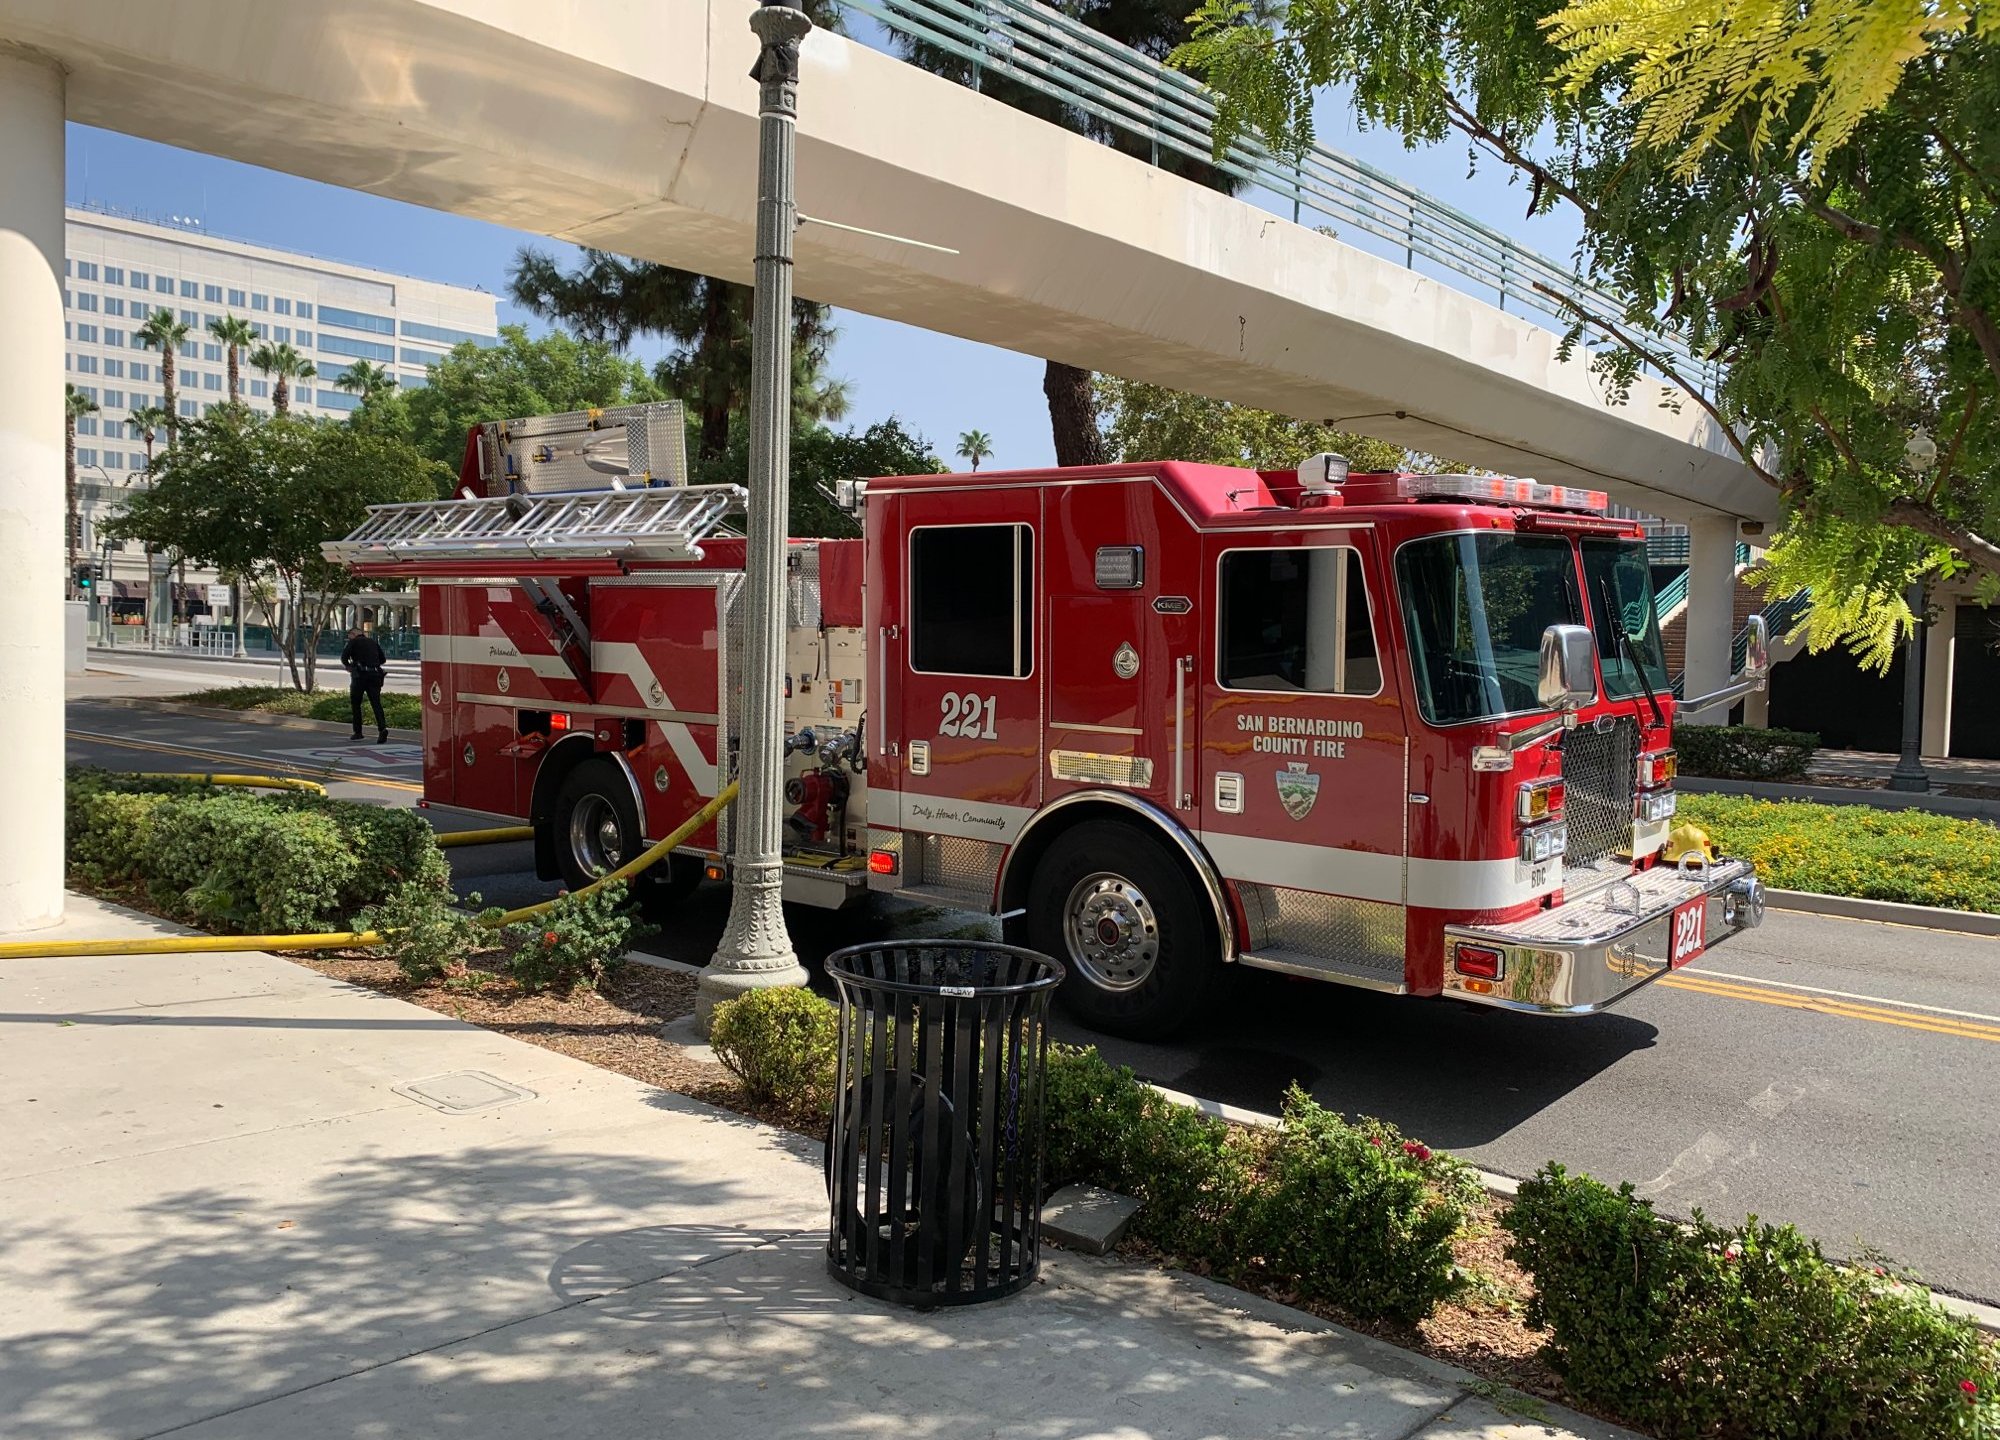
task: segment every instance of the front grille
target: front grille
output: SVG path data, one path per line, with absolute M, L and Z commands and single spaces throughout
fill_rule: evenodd
M 1632 842 L 1638 735 L 1636 722 L 1622 716 L 1604 730 L 1588 722 L 1566 733 L 1562 742 L 1563 776 L 1566 790 L 1565 809 L 1568 833 L 1565 867 L 1591 867 L 1628 848 Z

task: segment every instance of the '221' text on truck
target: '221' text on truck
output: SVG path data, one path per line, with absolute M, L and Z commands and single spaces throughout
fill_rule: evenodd
M 1763 892 L 1747 862 L 1664 859 L 1675 803 L 1674 712 L 1646 553 L 1636 525 L 1607 517 L 1603 494 L 1490 475 L 1349 474 L 1337 456 L 1278 473 L 1174 462 L 869 480 L 842 487 L 864 518 L 861 540 L 793 540 L 788 550 L 786 898 L 834 907 L 875 889 L 1006 915 L 1011 935 L 1066 962 L 1065 1000 L 1090 1025 L 1160 1035 L 1198 1018 L 1234 965 L 1399 993 L 1570 1015 L 1593 1013 L 1763 917 Z M 421 581 L 425 786 L 430 801 L 532 822 L 538 870 L 578 885 L 670 832 L 725 785 L 738 753 L 744 545 L 727 530 L 742 490 L 680 485 L 678 407 L 627 408 L 482 426 L 471 436 L 457 499 L 380 508 L 328 553 L 366 573 Z M 729 873 L 728 812 L 658 868 L 668 890 Z M 1763 627 L 1751 622 L 1743 676 L 1695 705 L 1719 703 L 1763 683 Z

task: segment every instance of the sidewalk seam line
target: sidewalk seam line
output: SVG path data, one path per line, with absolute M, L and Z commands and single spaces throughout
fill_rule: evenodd
M 43 1170 L 9 1175 L 0 1180 L 0 1187 L 19 1181 L 42 1178 L 50 1175 L 158 1156 L 230 1141 L 274 1134 L 290 1130 L 337 1123 L 400 1108 L 397 1104 L 376 1107 L 320 1117 L 178 1144 L 102 1157 L 98 1159 L 51 1167 Z
M 180 1422 L 165 1429 L 145 1433 L 137 1440 L 153 1440 L 335 1384 L 492 1335 L 501 1331 L 581 1307 L 729 1259 L 818 1232 L 816 1228 L 787 1232 L 772 1239 L 717 1254 L 600 1294 L 552 1306 L 547 1309 L 513 1317 L 479 1330 L 414 1350 L 219 1411 Z

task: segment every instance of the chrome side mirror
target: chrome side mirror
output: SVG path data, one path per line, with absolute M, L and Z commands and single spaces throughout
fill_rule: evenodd
M 1571 624 L 1557 624 L 1547 627 L 1542 636 L 1539 659 L 1537 697 L 1540 704 L 1551 709 L 1573 710 L 1595 699 L 1597 693 L 1594 637 L 1587 627 Z
M 1768 640 L 1768 626 L 1761 613 L 1749 617 L 1746 623 L 1746 646 L 1742 677 L 1750 679 L 1761 679 L 1767 675 L 1770 667 Z

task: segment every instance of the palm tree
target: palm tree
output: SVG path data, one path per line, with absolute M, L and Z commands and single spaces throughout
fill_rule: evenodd
M 982 460 L 991 456 L 993 452 L 991 436 L 980 430 L 975 429 L 961 433 L 957 454 L 970 462 L 972 470 L 976 473 Z
M 256 343 L 258 337 L 251 323 L 231 314 L 208 322 L 208 333 L 225 347 L 227 368 L 227 400 L 232 406 L 238 402 L 240 390 L 240 361 L 242 352 Z
M 66 469 L 65 473 L 67 526 L 68 594 L 75 599 L 80 527 L 76 463 L 76 445 L 77 423 L 80 418 L 98 411 L 100 406 L 72 384 L 65 383 Z
M 178 418 L 176 372 L 176 348 L 186 341 L 193 328 L 176 318 L 172 311 L 163 307 L 154 311 L 143 324 L 132 333 L 140 348 L 158 348 L 161 353 L 161 373 L 164 407 L 166 414 L 164 425 L 169 449 L 176 443 L 178 436 Z
M 316 368 L 290 344 L 285 342 L 267 342 L 257 346 L 248 356 L 250 365 L 266 374 L 278 377 L 272 393 L 273 409 L 280 415 L 288 414 L 290 407 L 290 381 L 310 379 L 316 375 Z
M 170 412 L 162 406 L 150 405 L 133 409 L 129 412 L 129 421 L 142 440 L 145 448 L 148 474 L 152 467 L 154 443 L 158 432 L 164 428 L 171 417 Z
M 397 382 L 393 374 L 383 367 L 364 360 L 356 360 L 333 383 L 336 388 L 358 396 L 365 403 L 396 387 Z

